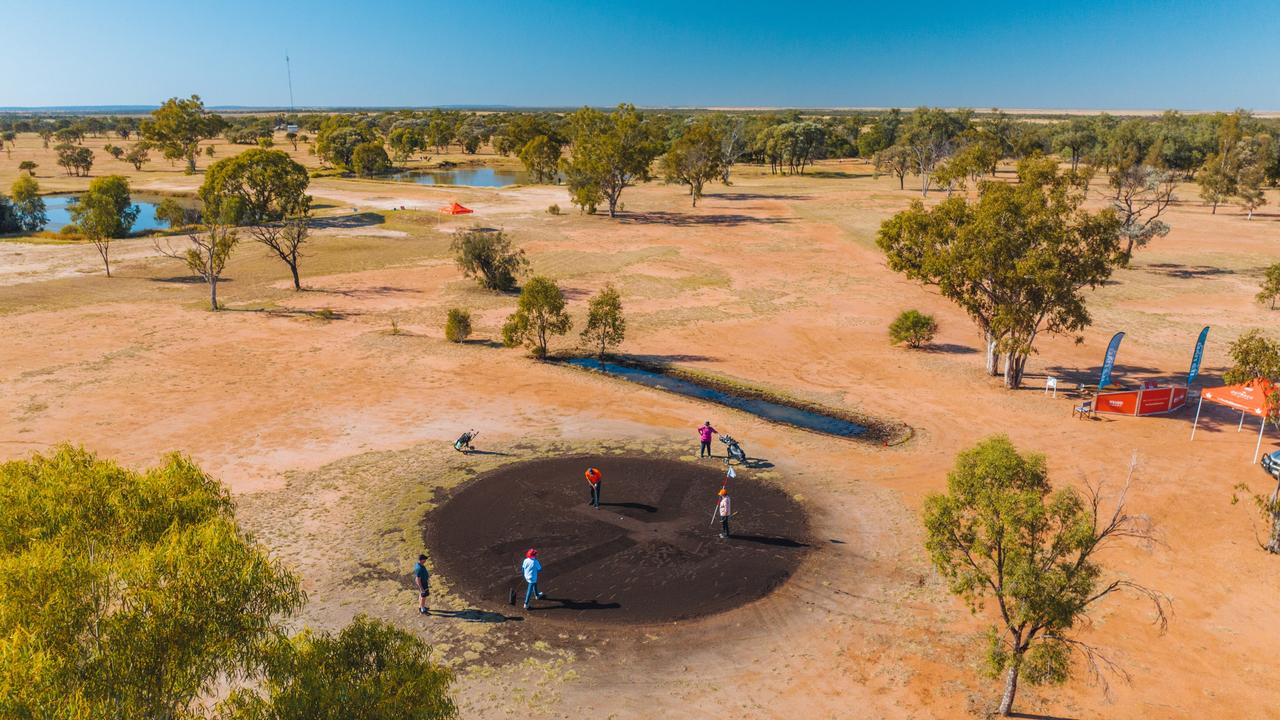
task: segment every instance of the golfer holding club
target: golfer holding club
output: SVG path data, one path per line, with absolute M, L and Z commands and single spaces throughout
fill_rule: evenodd
M 523 606 L 525 610 L 531 609 L 529 603 L 535 597 L 542 600 L 545 596 L 539 590 L 537 584 L 542 567 L 537 557 L 538 551 L 532 548 L 527 551 L 526 556 L 522 564 L 522 572 L 527 585 L 527 589 Z
M 599 469 L 590 466 L 585 473 L 585 477 L 590 487 L 590 498 L 589 503 L 598 510 L 600 506 L 600 498 L 602 479 L 602 475 Z
M 713 515 L 713 524 L 715 517 L 719 516 L 721 524 L 721 531 L 719 536 L 722 540 L 730 537 L 729 520 L 732 514 L 730 497 L 727 487 L 723 487 L 718 491 L 719 499 L 718 504 Z

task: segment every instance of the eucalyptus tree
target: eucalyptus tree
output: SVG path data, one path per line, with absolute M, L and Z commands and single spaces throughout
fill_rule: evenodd
M 610 217 L 616 217 L 620 197 L 625 188 L 650 179 L 652 162 L 664 149 L 655 129 L 633 105 L 622 104 L 608 114 L 584 106 L 568 118 L 569 137 L 573 145 L 570 159 L 561 162 L 573 203 L 589 212 L 594 212 L 600 203 L 607 203 Z

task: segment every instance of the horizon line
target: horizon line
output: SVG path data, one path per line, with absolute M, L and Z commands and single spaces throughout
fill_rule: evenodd
M 426 105 L 307 105 L 290 108 L 284 105 L 244 105 L 232 104 L 210 105 L 205 108 L 210 111 L 255 113 L 282 112 L 295 114 L 313 112 L 373 112 L 434 110 L 542 112 L 572 111 L 582 107 L 605 109 L 616 107 L 612 104 L 552 105 L 525 105 L 466 103 Z M 980 110 L 973 106 L 942 106 L 947 111 L 971 110 L 976 113 L 989 113 L 999 111 L 1014 115 L 1096 115 L 1149 116 L 1172 112 L 1195 115 L 1232 112 L 1241 108 L 1223 109 L 1162 108 L 1006 107 L 993 106 Z M 919 107 L 936 107 L 928 105 L 870 106 L 730 105 L 636 105 L 638 109 L 649 111 L 769 112 L 797 111 L 804 112 L 887 112 L 894 109 L 909 111 Z M 152 111 L 159 108 L 159 104 L 88 104 L 78 105 L 0 106 L 0 114 L 35 113 L 45 112 L 50 113 L 129 114 Z M 1280 117 L 1280 110 L 1245 110 L 1256 117 Z

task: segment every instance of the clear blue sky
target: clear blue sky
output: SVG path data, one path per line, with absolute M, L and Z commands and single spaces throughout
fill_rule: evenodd
M 120 104 L 156 104 L 168 96 L 198 93 L 211 105 L 288 105 L 284 51 L 293 59 L 294 94 L 298 105 L 409 105 L 470 104 L 549 105 L 614 104 L 720 106 L 913 106 L 921 104 L 969 107 L 1143 109 L 1147 108 L 1280 110 L 1280 7 L 1275 0 L 1207 0 L 1043 2 L 888 0 L 873 3 L 790 0 L 726 2 L 647 0 L 582 1 L 424 0 L 116 0 L 14 1 L 0 11 L 0 106 Z

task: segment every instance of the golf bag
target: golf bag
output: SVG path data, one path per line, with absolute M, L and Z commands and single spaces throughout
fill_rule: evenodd
M 722 434 L 719 439 L 726 445 L 726 450 L 728 458 L 737 460 L 741 463 L 747 463 L 747 457 L 745 452 L 737 441 L 731 436 Z
M 455 442 L 453 446 L 456 451 L 463 452 L 468 452 L 474 450 L 471 444 L 472 440 L 478 435 L 478 431 L 472 429 L 462 434 Z

